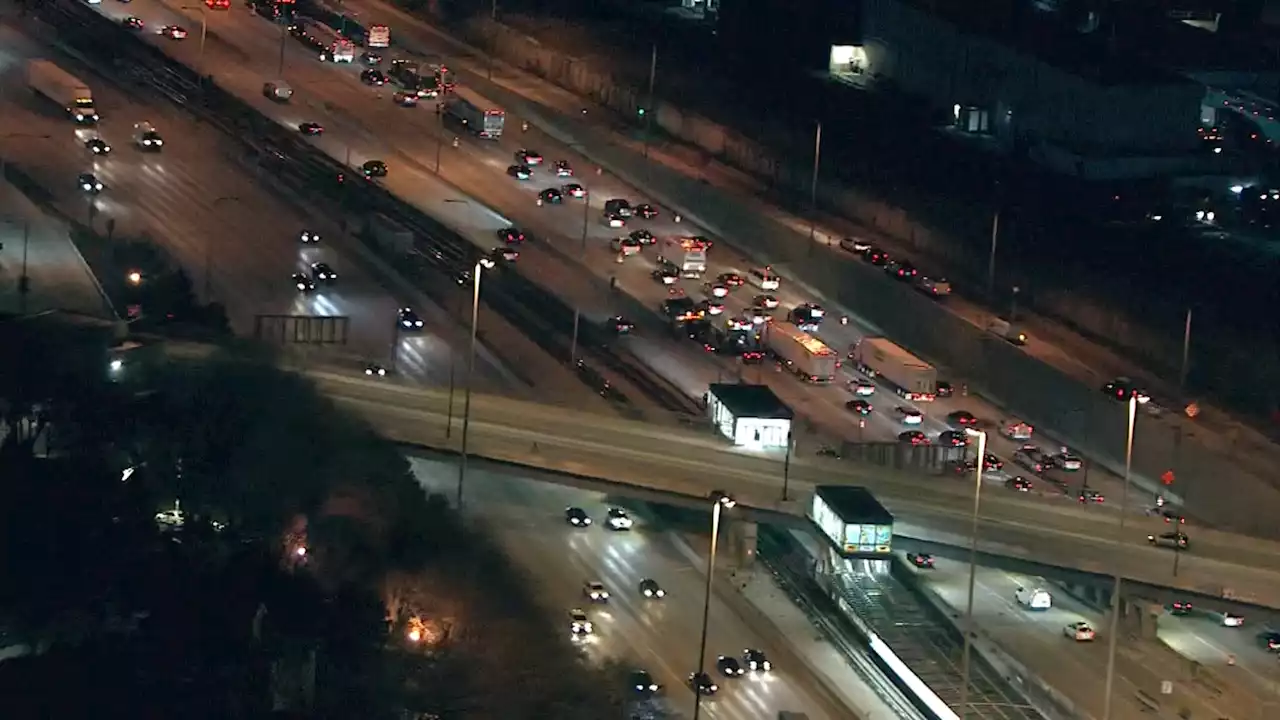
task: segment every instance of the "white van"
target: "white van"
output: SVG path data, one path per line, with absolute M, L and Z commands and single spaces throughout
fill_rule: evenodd
M 1052 598 L 1050 593 L 1042 588 L 1032 588 L 1018 587 L 1015 592 L 1015 598 L 1018 603 L 1030 610 L 1049 610 L 1052 606 Z
M 753 268 L 747 275 L 747 282 L 759 289 L 766 292 L 776 292 L 780 286 L 780 277 L 772 271 L 770 267 L 763 268 Z

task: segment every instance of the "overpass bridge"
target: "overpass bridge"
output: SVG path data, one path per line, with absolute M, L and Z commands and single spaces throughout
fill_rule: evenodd
M 945 556 L 968 552 L 973 494 L 966 483 L 866 464 L 821 457 L 792 457 L 789 472 L 790 499 L 782 499 L 784 459 L 781 455 L 735 448 L 700 426 L 652 424 L 477 393 L 472 399 L 468 452 L 473 458 L 520 468 L 550 480 L 601 483 L 616 491 L 700 498 L 720 488 L 757 511 L 801 519 L 815 484 L 847 484 L 868 487 L 895 517 L 895 542 L 904 549 L 919 548 Z M 1165 527 L 1158 519 L 1130 515 L 1120 537 L 1117 510 L 1066 503 L 1037 502 L 1014 493 L 988 492 L 983 494 L 978 550 L 985 564 L 1053 577 L 1074 584 L 1099 584 L 1118 570 L 1126 583 L 1126 594 L 1157 602 L 1193 597 L 1206 608 L 1256 613 L 1259 608 L 1280 613 L 1280 543 L 1207 529 L 1194 529 L 1191 550 L 1182 554 L 1175 575 L 1170 551 L 1149 546 L 1145 535 Z M 388 439 L 425 451 L 459 452 L 461 437 L 461 401 L 455 403 L 451 433 L 448 391 L 402 386 L 390 382 L 310 370 L 304 373 L 337 405 L 357 414 Z

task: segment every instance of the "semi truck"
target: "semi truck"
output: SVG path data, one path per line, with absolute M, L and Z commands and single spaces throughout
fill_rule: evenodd
M 803 380 L 814 383 L 826 383 L 834 380 L 839 363 L 837 353 L 816 338 L 803 332 L 792 324 L 783 322 L 776 322 L 769 325 L 765 333 L 765 343 L 770 352 L 785 366 L 794 372 Z
M 482 110 L 461 97 L 451 96 L 445 103 L 445 113 L 447 117 L 462 125 L 470 132 L 478 137 L 488 139 L 500 139 L 505 122 L 505 112 L 499 109 Z
M 86 125 L 95 123 L 99 120 L 91 90 L 86 84 L 50 61 L 37 59 L 27 62 L 27 77 L 29 85 L 33 91 L 58 104 L 78 124 Z
M 937 373 L 934 367 L 883 337 L 865 337 L 853 347 L 851 356 L 859 370 L 868 375 L 886 380 L 903 397 L 913 401 L 932 401 L 937 395 Z

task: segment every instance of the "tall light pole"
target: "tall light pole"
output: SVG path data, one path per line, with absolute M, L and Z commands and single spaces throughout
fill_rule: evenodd
M 204 70 L 204 65 L 203 58 L 205 50 L 207 34 L 207 21 L 206 6 L 202 4 L 193 6 L 189 5 L 180 6 L 180 10 L 199 10 L 201 27 L 198 49 L 197 67 L 203 74 Z
M 490 47 L 487 56 L 487 79 L 492 81 L 493 75 L 494 56 L 497 43 L 497 35 L 498 31 L 497 24 L 497 0 L 491 0 L 490 27 Z
M 995 281 L 995 271 L 1000 223 L 1000 208 L 997 206 L 992 218 L 990 246 L 987 277 L 987 293 L 989 301 L 994 301 Z
M 1185 389 L 1189 368 L 1189 357 L 1192 327 L 1192 308 L 1188 307 L 1185 318 L 1181 364 L 1179 380 L 1179 394 L 1185 393 Z
M 971 519 L 971 532 L 969 552 L 969 568 L 967 586 L 967 600 L 963 630 L 964 634 L 962 656 L 962 681 L 958 714 L 963 719 L 966 715 L 970 682 L 970 667 L 972 647 L 972 639 L 974 634 L 973 619 L 974 600 L 976 581 L 976 560 L 979 534 L 980 512 L 980 504 L 987 443 L 987 435 L 985 431 L 966 429 L 966 434 L 977 439 L 977 456 L 974 480 L 973 503 Z
M 470 412 L 476 351 L 478 312 L 483 264 L 478 260 L 473 269 L 473 290 L 470 337 L 467 372 L 465 380 L 463 426 L 462 430 L 461 451 L 456 498 L 456 506 L 462 509 L 464 486 L 467 467 Z
M 212 244 L 207 235 L 204 241 L 204 254 L 203 281 L 205 301 L 208 302 L 212 299 L 212 261 L 211 257 L 212 253 Z M 240 202 L 239 196 L 223 196 L 215 199 L 212 204 L 215 210 L 220 203 L 229 202 Z
M 696 673 L 704 673 L 709 619 L 709 612 L 711 599 L 721 513 L 725 509 L 733 508 L 737 503 L 724 492 L 718 490 L 712 492 L 709 497 L 712 504 L 712 516 L 710 550 L 707 573 L 707 579 Z M 699 720 L 702 696 L 695 677 L 694 687 L 695 703 L 693 720 Z
M 794 443 L 792 431 L 789 426 L 786 441 L 787 443 L 784 460 L 784 470 L 782 492 L 782 501 L 785 502 L 789 501 L 789 473 Z
M 809 247 L 807 252 L 811 255 L 814 251 L 816 231 L 817 196 L 822 140 L 822 124 L 819 120 L 816 125 L 811 186 L 811 194 L 809 232 Z
M 643 157 L 647 160 L 649 155 L 654 109 L 656 76 L 658 53 L 656 42 L 652 48 L 650 71 L 646 104 L 643 109 L 645 122 L 644 127 Z
M 1111 615 L 1109 623 L 1109 636 L 1102 720 L 1110 720 L 1113 691 L 1119 617 L 1121 599 L 1120 594 L 1122 583 L 1119 546 L 1124 542 L 1124 532 L 1130 483 L 1136 412 L 1138 402 L 1136 394 L 1130 392 L 1128 405 L 1125 465 L 1119 523 L 1115 541 L 1116 550 L 1114 554 L 1116 567 L 1111 599 Z

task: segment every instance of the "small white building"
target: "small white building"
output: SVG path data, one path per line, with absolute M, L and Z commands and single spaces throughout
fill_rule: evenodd
M 758 449 L 786 448 L 790 437 L 793 414 L 792 410 L 775 395 L 769 387 L 762 385 L 738 384 L 711 384 L 706 396 L 706 406 L 708 415 L 718 430 L 736 445 Z

